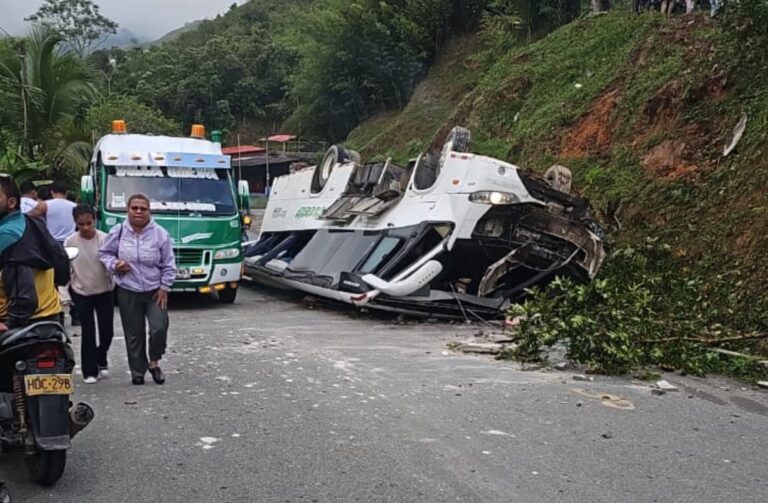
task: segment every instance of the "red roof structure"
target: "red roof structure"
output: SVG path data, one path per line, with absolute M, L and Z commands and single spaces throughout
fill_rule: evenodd
M 250 154 L 262 153 L 266 151 L 266 148 L 248 145 L 239 146 L 231 146 L 222 148 L 222 153 L 225 155 L 231 155 L 240 156 Z
M 285 143 L 296 139 L 296 135 L 282 134 L 276 134 L 278 135 L 273 135 L 266 137 L 261 138 L 257 141 L 265 142 L 266 141 L 278 143 Z

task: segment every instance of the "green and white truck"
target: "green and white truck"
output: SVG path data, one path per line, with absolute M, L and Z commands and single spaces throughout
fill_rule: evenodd
M 178 274 L 172 292 L 217 293 L 220 300 L 226 303 L 234 302 L 242 272 L 243 252 L 241 243 L 242 217 L 248 213 L 249 189 L 247 182 L 234 180 L 229 156 L 222 154 L 220 136 L 214 132 L 212 141 L 206 140 L 203 126 L 193 125 L 191 138 L 127 134 L 124 121 L 113 121 L 113 133 L 103 136 L 95 147 L 88 174 L 81 179 L 81 199 L 97 207 L 97 227 L 106 232 L 126 218 L 128 197 L 139 192 L 149 197 L 154 220 L 168 231 L 172 237 Z

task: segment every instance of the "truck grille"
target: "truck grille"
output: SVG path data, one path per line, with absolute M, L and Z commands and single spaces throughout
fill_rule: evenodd
M 176 262 L 177 264 L 190 265 L 203 265 L 205 259 L 208 254 L 205 250 L 184 248 L 178 248 L 174 250 Z

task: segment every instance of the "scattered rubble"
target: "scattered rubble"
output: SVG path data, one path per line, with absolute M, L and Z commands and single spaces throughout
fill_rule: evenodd
M 607 393 L 596 393 L 579 388 L 571 389 L 572 393 L 600 400 L 602 405 L 607 407 L 630 411 L 635 409 L 634 404 L 628 400 L 618 396 Z
M 559 362 L 553 366 L 553 368 L 560 371 L 564 371 L 568 369 L 570 365 L 569 364 L 568 362 Z
M 768 381 L 759 381 L 755 384 L 757 384 L 757 386 L 763 389 L 768 389 Z
M 663 380 L 659 380 L 656 384 L 657 389 L 662 390 L 666 392 L 675 392 L 679 391 L 678 388 L 668 382 L 669 381 Z
M 586 381 L 593 382 L 595 377 L 577 374 L 572 376 L 573 380 L 578 381 Z
M 488 342 L 465 341 L 456 343 L 449 344 L 449 347 L 455 350 L 467 353 L 490 354 L 498 354 L 505 349 L 505 345 L 500 343 Z

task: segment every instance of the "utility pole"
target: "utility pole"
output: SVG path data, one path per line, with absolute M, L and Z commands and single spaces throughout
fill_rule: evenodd
M 22 40 L 19 44 L 19 50 L 20 72 L 19 78 L 20 86 L 20 93 L 23 115 L 23 144 L 25 149 L 27 158 L 31 160 L 33 152 L 32 147 L 29 141 L 28 122 L 28 115 L 26 89 L 26 52 L 25 44 Z
M 269 132 L 266 137 L 266 163 L 265 172 L 266 176 L 265 183 L 265 194 L 269 195 L 271 193 L 269 185 L 270 180 L 269 159 Z

